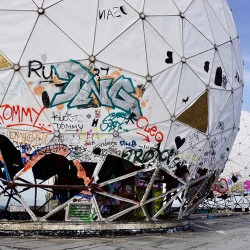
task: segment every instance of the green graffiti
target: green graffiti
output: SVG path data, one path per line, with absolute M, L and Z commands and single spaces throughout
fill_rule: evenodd
M 71 208 L 70 212 L 68 213 L 71 215 L 75 217 L 79 218 L 83 221 L 85 222 L 89 222 L 92 221 L 95 215 L 95 214 L 89 211 L 85 211 L 84 213 L 80 211 L 77 211 L 77 206 L 75 205 L 74 204 Z

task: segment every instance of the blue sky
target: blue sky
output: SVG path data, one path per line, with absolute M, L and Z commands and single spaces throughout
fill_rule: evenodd
M 250 0 L 228 0 L 228 2 L 233 12 L 234 17 L 238 32 L 239 36 L 240 36 L 242 52 L 245 64 L 245 86 L 244 90 L 243 107 L 242 109 L 250 112 Z

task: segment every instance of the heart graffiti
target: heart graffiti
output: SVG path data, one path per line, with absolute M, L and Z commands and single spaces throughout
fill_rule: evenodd
M 178 135 L 175 139 L 175 143 L 177 148 L 177 150 L 182 147 L 185 142 L 185 138 L 181 139 L 180 135 L 179 137 Z

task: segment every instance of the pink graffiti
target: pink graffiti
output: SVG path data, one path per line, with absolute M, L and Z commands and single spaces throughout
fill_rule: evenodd
M 250 180 L 246 180 L 244 183 L 244 187 L 246 191 L 250 191 Z

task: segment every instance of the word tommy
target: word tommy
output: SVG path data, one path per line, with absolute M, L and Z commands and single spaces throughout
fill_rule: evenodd
M 39 123 L 39 119 L 43 112 L 45 108 L 43 107 L 39 110 L 34 109 L 36 108 L 30 107 L 23 107 L 18 105 L 14 105 L 4 104 L 0 106 L 0 124 L 6 125 L 7 128 L 14 127 L 27 126 L 35 128 L 36 129 L 51 132 L 51 130 L 50 129 L 46 129 L 43 125 Z

